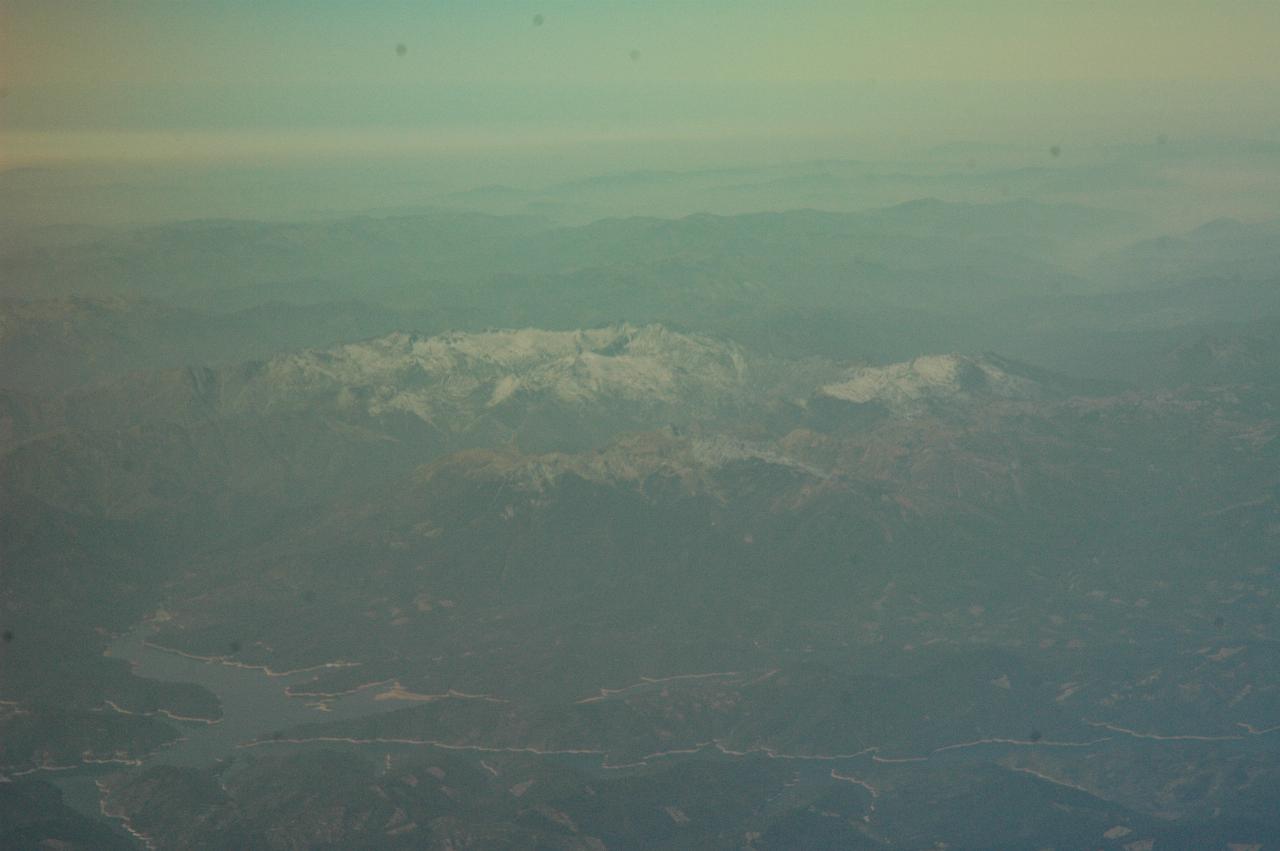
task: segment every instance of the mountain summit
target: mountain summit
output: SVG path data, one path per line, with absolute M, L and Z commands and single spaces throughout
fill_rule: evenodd
M 560 406 L 611 404 L 648 407 L 678 404 L 703 413 L 742 396 L 748 388 L 746 358 L 736 345 L 705 337 L 679 334 L 658 325 L 618 326 L 575 331 L 503 330 L 424 337 L 400 332 L 367 341 L 283 356 L 269 362 L 260 379 L 287 396 L 329 395 L 343 407 L 362 406 L 372 415 L 406 411 L 428 422 L 462 424 L 522 402 L 539 401 Z
M 842 380 L 822 386 L 815 395 L 819 404 L 845 403 L 859 410 L 876 411 L 895 416 L 906 417 L 938 412 L 976 403 L 998 401 L 1038 401 L 1061 398 L 1091 391 L 1085 384 L 991 354 L 978 355 L 946 354 L 922 356 L 905 362 L 854 369 Z

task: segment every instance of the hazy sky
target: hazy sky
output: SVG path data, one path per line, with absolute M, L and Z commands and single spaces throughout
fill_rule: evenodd
M 326 0 L 82 0 L 1 0 L 4 158 L 11 163 L 56 158 L 183 157 L 425 151 L 454 146 L 593 140 L 847 135 L 883 141 L 1081 135 L 1238 134 L 1279 139 L 1280 3 L 1273 0 L 861 0 L 554 0 L 425 0 L 367 3 Z

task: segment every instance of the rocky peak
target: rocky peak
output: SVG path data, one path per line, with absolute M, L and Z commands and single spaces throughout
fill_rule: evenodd
M 611 402 L 704 406 L 738 398 L 747 388 L 746 358 L 735 344 L 674 332 L 658 325 L 632 326 L 627 324 L 579 331 L 503 330 L 422 337 L 404 332 L 328 349 L 307 351 L 279 357 L 270 363 L 263 378 L 282 390 L 334 392 L 348 405 L 363 401 L 372 415 L 404 410 L 431 422 L 443 413 L 475 415 L 525 397 L 565 404 Z
M 908 416 L 925 413 L 938 407 L 981 401 L 1039 400 L 1059 395 L 1057 388 L 1045 383 L 1049 376 L 1036 375 L 1037 370 L 991 355 L 946 354 L 923 356 L 905 362 L 852 370 L 844 379 L 821 387 L 817 394 L 819 399 L 880 408 L 891 415 Z

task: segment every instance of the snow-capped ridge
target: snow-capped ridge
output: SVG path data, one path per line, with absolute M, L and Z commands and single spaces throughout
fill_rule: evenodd
M 1053 395 L 1043 383 L 1011 363 L 992 355 L 945 354 L 920 356 L 909 361 L 882 366 L 855 369 L 844 380 L 828 384 L 819 389 L 818 396 L 860 405 L 880 405 L 893 414 L 907 415 L 922 412 L 934 404 L 986 400 L 1038 400 Z
M 622 436 L 608 446 L 587 452 L 526 454 L 512 448 L 462 450 L 424 467 L 419 472 L 419 480 L 427 482 L 441 475 L 458 475 L 470 480 L 500 480 L 505 486 L 528 492 L 543 492 L 567 476 L 602 484 L 638 486 L 655 475 L 683 482 L 690 491 L 718 494 L 717 476 L 735 463 L 752 462 L 783 470 L 801 479 L 823 480 L 831 477 L 828 473 L 784 455 L 775 448 L 721 434 L 704 437 L 682 437 L 666 429 Z
M 736 345 L 697 335 L 680 334 L 658 325 L 620 325 L 576 331 L 525 329 L 420 336 L 402 331 L 361 342 L 283 355 L 267 364 L 265 381 L 294 394 L 333 393 L 341 406 L 364 405 L 372 416 L 404 411 L 431 423 L 445 418 L 468 420 L 519 399 L 540 399 L 568 405 L 610 402 L 649 405 L 687 405 L 696 408 L 719 404 L 741 397 L 748 390 L 746 357 Z

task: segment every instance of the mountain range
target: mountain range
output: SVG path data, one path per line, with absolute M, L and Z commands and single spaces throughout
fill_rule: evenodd
M 385 335 L 234 363 L 137 372 L 74 387 L 58 397 L 5 394 L 0 469 L 7 623 L 0 723 L 4 773 L 66 831 L 86 830 L 32 778 L 57 767 L 118 763 L 101 779 L 104 809 L 157 846 L 311 844 L 428 847 L 541 844 L 550 847 L 795 847 L 812 842 L 871 848 L 944 843 L 1027 847 L 1072 836 L 1109 847 L 1152 838 L 1171 848 L 1247 840 L 1280 829 L 1263 788 L 1276 778 L 1269 735 L 1280 697 L 1270 680 L 1280 484 L 1276 476 L 1275 388 L 1232 364 L 1269 362 L 1263 339 L 1170 353 L 1204 381 L 1159 389 L 1073 378 L 996 354 L 931 354 L 892 364 L 781 356 L 707 334 L 621 324 L 570 331 L 532 329 Z M 289 671 L 287 691 L 315 712 L 231 742 L 215 762 L 165 761 L 207 730 L 242 723 L 235 696 L 208 685 L 140 678 L 104 652 L 140 629 L 154 651 L 259 678 Z

